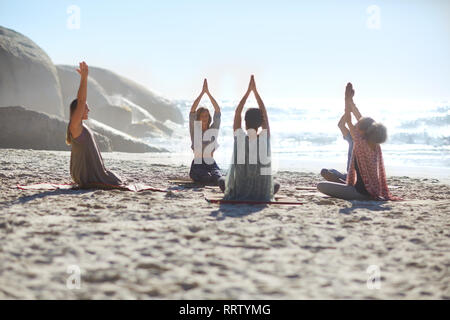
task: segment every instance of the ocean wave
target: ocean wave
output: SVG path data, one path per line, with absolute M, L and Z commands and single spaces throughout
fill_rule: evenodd
M 408 121 L 401 124 L 399 128 L 406 128 L 408 129 L 413 128 L 417 128 L 423 126 L 446 126 L 450 125 L 450 114 L 446 115 L 420 118 L 412 121 Z
M 389 137 L 389 143 L 398 144 L 420 144 L 436 146 L 446 146 L 450 145 L 450 136 L 440 136 L 436 137 L 429 135 L 426 131 L 421 133 L 395 133 Z

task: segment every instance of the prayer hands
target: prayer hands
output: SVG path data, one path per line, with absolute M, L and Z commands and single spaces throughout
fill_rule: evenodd
M 251 90 L 256 91 L 256 85 L 254 77 L 254 75 L 251 75 L 251 78 L 249 83 L 248 92 L 249 92 L 253 91 Z
M 209 90 L 208 86 L 207 79 L 204 79 L 203 88 L 202 87 L 202 92 L 205 93 L 209 94 Z
M 346 101 L 349 100 L 353 99 L 355 91 L 354 90 L 351 83 L 349 82 L 346 87 L 345 95 L 345 99 Z

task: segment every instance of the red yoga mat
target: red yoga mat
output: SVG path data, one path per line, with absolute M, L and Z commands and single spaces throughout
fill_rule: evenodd
M 88 188 L 84 189 L 115 189 L 136 192 L 147 191 L 163 192 L 167 192 L 168 190 L 157 188 L 147 185 L 138 183 L 134 184 L 130 184 L 125 186 L 118 186 L 99 183 L 95 183 L 97 184 L 93 184 Z M 44 183 L 39 184 L 27 185 L 17 185 L 17 188 L 23 190 L 45 190 L 49 191 L 54 190 L 60 190 L 81 189 L 75 184 L 62 184 Z
M 259 204 L 280 205 L 302 205 L 304 204 L 300 202 L 282 201 L 252 201 L 234 200 L 214 199 L 209 198 L 205 198 L 209 203 L 228 204 L 246 204 L 255 205 Z

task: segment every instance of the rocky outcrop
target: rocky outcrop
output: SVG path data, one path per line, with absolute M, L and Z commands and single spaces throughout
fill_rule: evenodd
M 170 136 L 174 131 L 162 122 L 156 119 L 146 110 L 127 99 L 121 96 L 115 96 L 110 97 L 114 104 L 119 105 L 130 110 L 132 114 L 132 123 L 128 127 L 124 129 L 125 132 L 133 136 L 141 138 L 146 137 L 153 137 Z
M 0 108 L 0 148 L 28 149 L 43 150 L 49 150 L 66 151 L 70 150 L 70 146 L 66 145 L 65 141 L 68 123 L 61 119 L 51 115 L 30 110 L 19 106 L 15 107 L 6 107 Z M 112 151 L 110 139 L 101 134 L 94 132 L 96 141 L 101 151 L 105 152 Z
M 70 103 L 76 98 L 80 79 L 75 66 L 62 65 L 55 67 L 47 54 L 30 39 L 14 31 L 0 26 L 0 85 L 1 139 L 0 148 L 26 148 L 56 150 L 69 150 L 64 141 L 66 127 L 70 112 Z M 170 124 L 163 124 L 167 120 L 182 124 L 183 118 L 176 104 L 153 93 L 137 83 L 107 70 L 91 66 L 88 83 L 88 104 L 90 108 L 89 118 L 92 119 L 91 124 L 105 135 L 98 135 L 99 144 L 102 151 L 142 152 L 166 151 L 151 146 L 125 133 L 129 133 L 137 137 L 159 137 L 172 135 Z M 16 105 L 26 106 L 27 109 L 19 107 L 9 107 Z
M 65 140 L 67 130 L 68 122 L 54 116 L 38 112 L 18 106 L 16 107 L 6 107 L 0 108 L 0 148 L 47 150 L 67 151 L 70 150 L 70 146 L 66 145 Z M 109 151 L 140 153 L 147 152 L 164 152 L 168 150 L 153 147 L 137 139 L 131 137 L 100 122 L 91 119 L 84 122 L 93 130 L 95 139 L 99 147 L 102 152 L 111 152 Z
M 95 67 L 90 67 L 90 74 L 105 90 L 110 96 L 119 95 L 124 97 L 148 111 L 155 119 L 163 122 L 169 120 L 182 125 L 184 121 L 182 114 L 175 104 L 166 99 L 163 98 L 150 91 L 143 86 L 131 80 L 116 74 L 108 70 Z
M 59 116 L 63 116 L 63 110 L 60 85 L 56 69 L 51 60 L 45 52 L 31 40 L 23 35 L 14 31 L 0 26 L 0 107 L 4 107 L 14 105 L 24 105 L 33 110 Z
M 167 150 L 165 149 L 154 147 L 147 144 L 120 131 L 106 125 L 95 120 L 91 119 L 84 122 L 91 128 L 91 129 L 103 135 L 107 136 L 110 140 L 113 151 L 124 152 L 142 153 L 147 152 L 167 152 Z

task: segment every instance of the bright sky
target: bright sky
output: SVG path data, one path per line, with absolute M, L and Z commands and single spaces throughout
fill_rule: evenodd
M 203 77 L 209 78 L 210 89 L 218 99 L 238 100 L 246 90 L 250 74 L 255 74 L 257 84 L 264 97 L 269 99 L 342 98 L 345 82 L 352 81 L 364 97 L 376 97 L 410 99 L 445 99 L 450 97 L 450 0 L 358 0 L 326 1 L 200 0 L 130 1 L 84 0 L 0 0 L 0 25 L 13 29 L 29 37 L 47 52 L 55 64 L 74 64 L 83 59 L 90 65 L 106 68 L 128 77 L 169 98 L 194 99 L 201 89 Z M 68 9 L 73 4 L 80 9 L 80 29 L 70 29 L 68 25 L 76 26 L 76 12 L 68 13 Z

